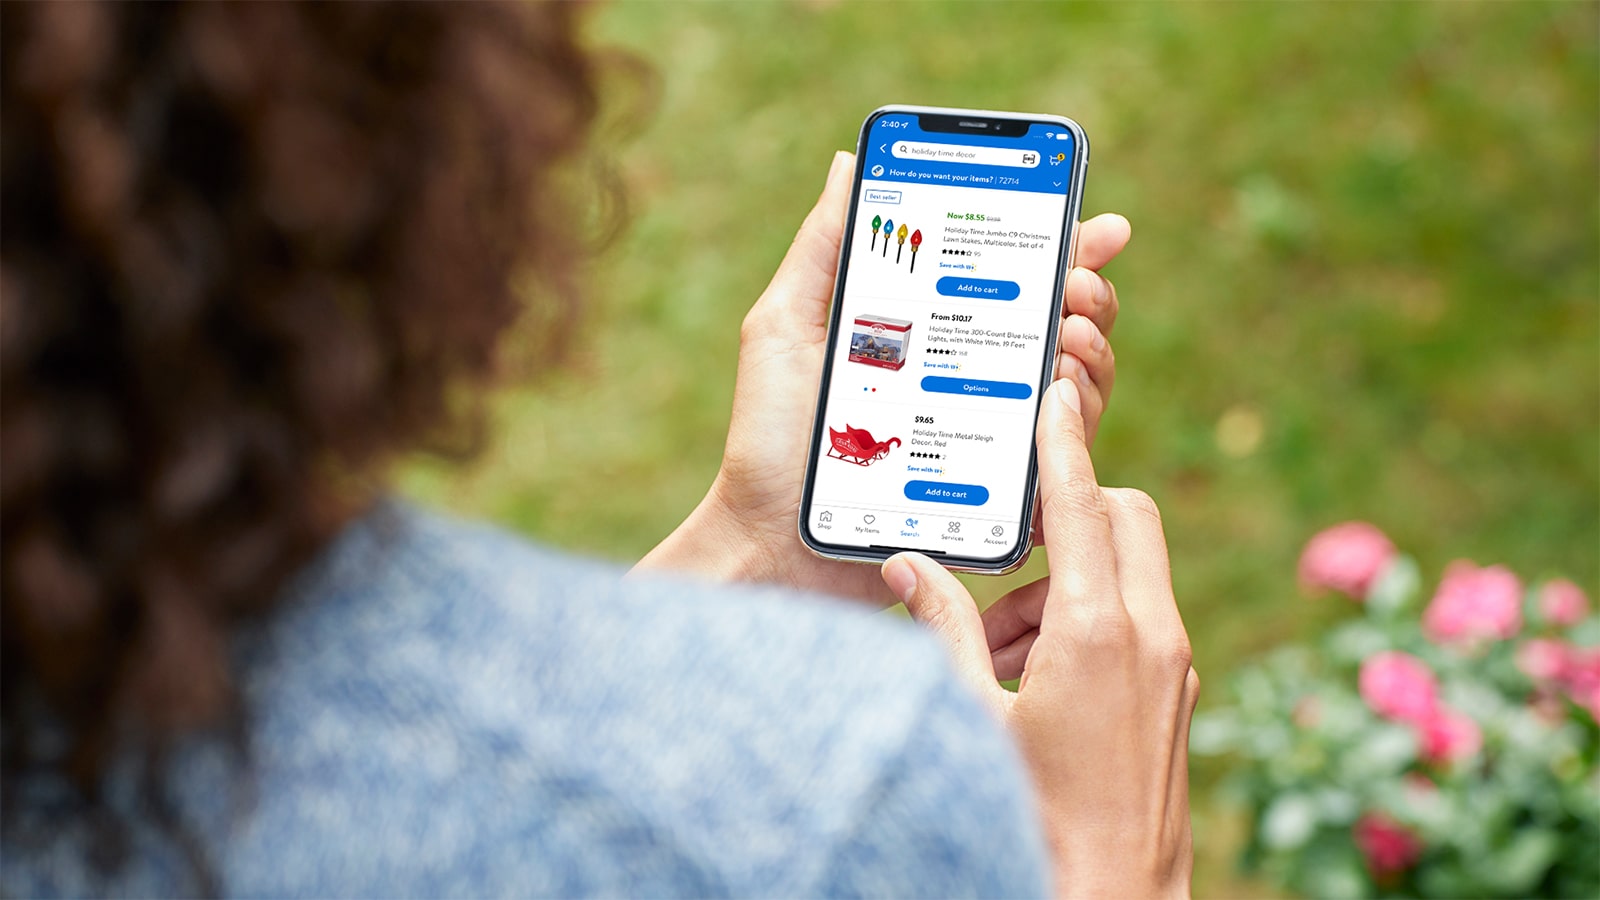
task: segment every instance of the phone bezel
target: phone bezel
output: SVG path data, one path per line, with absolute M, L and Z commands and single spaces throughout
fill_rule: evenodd
M 955 128 L 926 129 L 958 134 L 1020 136 L 1034 123 L 1059 126 L 1073 135 L 1073 160 L 1060 249 L 1040 377 L 1036 386 L 1035 423 L 1045 388 L 1054 380 L 1065 280 L 1075 257 L 1082 197 L 1089 152 L 1087 135 L 1075 121 L 1062 116 L 951 108 L 893 105 L 876 108 L 864 121 L 858 137 L 855 166 L 845 230 L 841 242 L 829 318 L 829 330 L 810 441 L 798 525 L 799 536 L 810 552 L 828 559 L 877 564 L 904 550 L 921 551 L 950 570 L 1001 575 L 1023 566 L 1032 550 L 1032 528 L 1038 477 L 1037 445 L 1031 444 L 1024 504 L 1015 544 L 1006 555 L 990 559 L 903 548 L 854 547 L 823 542 L 811 533 L 809 525 L 815 478 L 825 420 L 826 401 L 831 386 L 832 364 L 841 328 L 842 297 L 846 282 L 846 265 L 853 239 L 871 129 L 876 121 L 885 115 L 908 114 L 931 118 Z M 960 122 L 982 122 L 985 128 L 963 128 Z M 1008 135 L 1006 129 L 1020 126 L 1020 134 Z M 1004 123 L 998 128 L 987 127 L 993 123 Z

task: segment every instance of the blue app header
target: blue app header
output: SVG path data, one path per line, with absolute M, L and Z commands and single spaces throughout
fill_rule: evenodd
M 1051 124 L 1033 123 L 1023 136 L 1006 136 L 923 131 L 915 114 L 889 114 L 875 120 L 868 138 L 864 177 L 868 180 L 1061 194 L 1070 192 L 1075 147 L 1071 133 Z

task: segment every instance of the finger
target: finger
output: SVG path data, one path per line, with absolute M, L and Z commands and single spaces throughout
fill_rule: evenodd
M 1188 796 L 1189 788 L 1188 766 L 1191 723 L 1200 693 L 1200 680 L 1194 669 L 1189 668 L 1184 681 L 1181 698 L 1176 714 L 1175 738 L 1169 762 L 1169 769 L 1173 773 L 1168 782 L 1168 805 L 1172 815 L 1178 819 L 1174 826 L 1182 833 L 1187 833 L 1189 802 Z
M 1079 226 L 1074 264 L 1096 271 L 1108 264 L 1125 248 L 1131 237 L 1131 225 L 1125 217 L 1114 213 L 1105 213 L 1083 222 Z
M 849 200 L 855 157 L 852 153 L 840 151 L 835 153 L 822 194 L 803 222 L 777 272 L 760 302 L 795 306 L 810 320 L 823 321 L 832 295 L 845 219 Z
M 1117 555 L 1113 545 L 1107 502 L 1097 483 L 1087 447 L 1084 418 L 1076 384 L 1060 380 L 1051 385 L 1041 403 L 1037 436 L 1041 505 L 1052 586 L 1051 599 L 1041 616 L 1041 632 L 1051 632 L 1058 618 L 1052 611 L 1072 612 L 1081 626 L 1112 625 L 1110 617 L 1126 618 L 1117 584 Z
M 1089 383 L 1083 386 L 1093 386 L 1101 396 L 1103 403 L 1108 401 L 1114 386 L 1116 377 L 1115 354 L 1110 343 L 1092 321 L 1083 316 L 1073 315 L 1064 320 L 1058 342 L 1058 361 L 1069 355 L 1074 357 L 1086 367 Z
M 1124 604 L 1138 631 L 1142 645 L 1169 662 L 1176 677 L 1182 678 L 1191 668 L 1191 648 L 1173 592 L 1168 554 L 1159 509 L 1149 495 L 1135 489 L 1107 488 L 1102 490 L 1107 502 L 1110 523 L 1119 558 L 1124 564 L 1118 567 L 1119 584 Z
M 1175 739 L 1171 761 L 1173 770 L 1183 776 L 1182 783 L 1183 791 L 1186 795 L 1188 783 L 1186 775 L 1191 726 L 1193 715 L 1196 709 L 1201 689 L 1200 679 L 1196 671 L 1191 667 L 1186 671 L 1175 713 L 1176 720 Z
M 1009 644 L 992 653 L 992 663 L 998 680 L 1005 681 L 1020 678 L 1025 669 L 1029 654 L 1040 633 L 1035 629 L 1028 632 Z
M 989 702 L 994 702 L 993 692 L 999 691 L 978 608 L 964 587 L 952 574 L 923 555 L 916 553 L 901 553 L 887 560 L 882 569 L 882 577 L 891 590 L 904 602 L 912 618 L 931 630 L 948 648 L 959 674 Z
M 1092 447 L 1106 404 L 1106 399 L 1093 381 L 1083 363 L 1076 357 L 1068 355 L 1060 357 L 1058 368 L 1058 379 L 1074 383 L 1077 388 L 1085 425 L 1086 440 Z
M 1084 267 L 1076 267 L 1070 270 L 1065 284 L 1063 309 L 1066 314 L 1076 314 L 1086 316 L 1105 334 L 1109 334 L 1114 326 L 1119 308 L 1115 287 L 1112 282 L 1099 273 Z
M 1000 598 L 983 611 L 981 617 L 988 648 L 992 652 L 1008 645 L 1029 632 L 1037 630 L 1049 588 L 1049 578 L 1045 577 L 1013 590 Z

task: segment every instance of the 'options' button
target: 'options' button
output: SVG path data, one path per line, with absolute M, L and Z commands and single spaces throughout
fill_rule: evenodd
M 907 483 L 904 489 L 905 496 L 911 500 L 934 502 L 973 506 L 980 506 L 986 503 L 989 498 L 989 491 L 984 486 L 914 480 Z
M 921 388 L 927 392 L 959 394 L 1017 399 L 1026 399 L 1031 396 L 1033 387 L 1024 383 L 979 380 L 940 376 L 926 376 L 921 381 Z
M 1020 293 L 1020 285 L 1011 281 L 950 276 L 938 278 L 936 289 L 938 293 L 945 296 L 1009 301 L 1017 298 Z

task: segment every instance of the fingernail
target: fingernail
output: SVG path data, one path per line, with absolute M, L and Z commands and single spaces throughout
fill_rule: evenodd
M 1093 277 L 1094 286 L 1093 291 L 1095 301 L 1097 305 L 1103 305 L 1110 300 L 1110 291 L 1108 281 L 1096 273 Z
M 1075 412 L 1081 411 L 1081 402 L 1078 391 L 1077 386 L 1068 381 L 1062 380 L 1054 383 L 1051 388 L 1057 395 L 1057 400 Z M 1077 367 L 1082 371 L 1081 362 Z
M 1094 384 L 1086 367 L 1080 359 L 1076 368 L 1076 380 L 1086 389 L 1094 389 Z
M 1074 280 L 1082 280 L 1093 276 L 1088 270 L 1082 267 L 1074 267 L 1069 273 L 1068 281 L 1070 286 L 1070 282 Z M 1091 286 L 1090 291 L 1091 299 L 1095 299 L 1095 288 Z
M 836 151 L 833 156 L 829 171 L 824 185 L 831 185 L 834 180 L 837 176 L 842 166 L 846 155 L 844 151 Z
M 893 557 L 884 564 L 882 571 L 882 577 L 895 596 L 903 602 L 909 598 L 916 586 L 916 574 L 911 564 L 905 560 L 898 557 Z
M 1104 336 L 1097 327 L 1093 327 L 1093 335 L 1091 341 L 1091 346 L 1096 352 L 1104 350 L 1106 344 L 1106 340 Z

